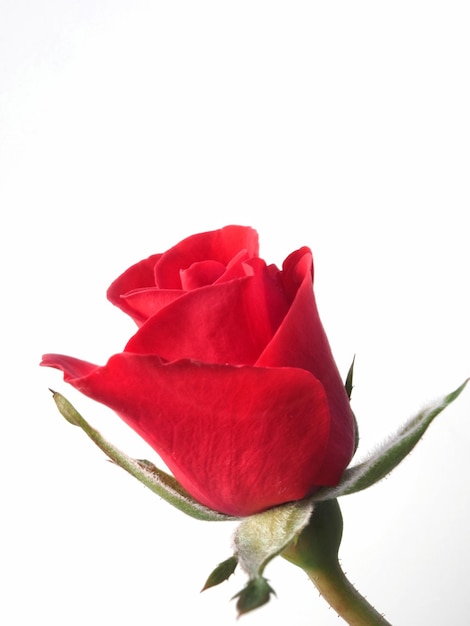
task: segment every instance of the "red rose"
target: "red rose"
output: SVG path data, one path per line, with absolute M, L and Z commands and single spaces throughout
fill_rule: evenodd
M 157 254 L 131 267 L 112 284 L 108 291 L 108 299 L 134 318 L 140 327 L 122 352 L 113 356 L 103 368 L 65 355 L 46 354 L 41 364 L 63 370 L 65 380 L 88 396 L 111 407 L 156 450 L 177 479 L 193 497 L 210 508 L 230 515 L 247 516 L 281 503 L 304 498 L 320 486 L 336 485 L 353 454 L 355 433 L 354 418 L 317 311 L 312 287 L 313 267 L 311 251 L 304 247 L 288 256 L 281 270 L 258 257 L 258 233 L 249 227 L 229 226 L 216 231 L 193 235 L 162 254 Z

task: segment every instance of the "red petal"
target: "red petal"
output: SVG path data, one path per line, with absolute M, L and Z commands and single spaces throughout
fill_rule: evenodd
M 140 327 L 151 317 L 180 297 L 185 293 L 180 290 L 168 290 L 155 288 L 146 289 L 131 291 L 121 297 L 122 304 L 120 308 L 131 315 L 138 325 Z
M 296 294 L 287 314 L 274 337 L 256 363 L 259 367 L 279 366 L 297 367 L 310 371 L 323 385 L 327 395 L 331 418 L 330 440 L 326 457 L 324 471 L 328 473 L 333 484 L 338 482 L 344 469 L 353 455 L 355 426 L 349 400 L 332 354 L 330 346 L 319 316 L 312 287 L 313 273 L 313 263 L 311 253 L 307 247 L 290 254 L 283 265 L 283 274 L 286 292 Z
M 252 259 L 249 266 L 253 272 L 252 276 L 211 285 L 187 293 L 149 319 L 127 344 L 125 351 L 142 354 L 158 354 L 170 361 L 182 358 L 189 358 L 209 363 L 253 364 L 270 340 L 285 314 L 288 305 L 279 282 L 279 271 L 273 273 L 272 268 L 267 268 L 261 259 Z
M 249 227 L 237 226 L 228 226 L 218 230 L 193 235 L 185 239 L 164 253 L 155 268 L 156 285 L 161 288 L 172 289 L 181 289 L 180 270 L 190 267 L 193 263 L 208 260 L 218 261 L 225 266 L 229 264 L 230 260 L 242 250 L 247 250 L 249 257 L 258 257 L 258 236 L 256 231 Z
M 219 230 L 195 235 L 187 238 L 163 254 L 155 254 L 133 265 L 114 281 L 108 289 L 107 296 L 111 302 L 133 318 L 136 323 L 140 326 L 149 318 L 170 302 L 180 296 L 182 288 L 188 290 L 217 280 L 224 281 L 244 275 L 244 270 L 240 268 L 242 260 L 258 256 L 258 236 L 255 230 L 248 227 L 236 226 L 229 226 Z M 187 279 L 183 286 L 181 280 L 181 272 L 185 277 L 187 272 L 193 274 L 199 262 L 215 264 L 220 263 L 220 270 L 201 280 Z
M 115 305 L 128 314 L 140 325 L 146 318 L 142 319 L 141 313 L 133 307 L 131 302 L 123 297 L 126 293 L 136 290 L 147 288 L 155 287 L 155 280 L 154 271 L 155 265 L 162 254 L 155 254 L 135 264 L 129 268 L 111 284 L 107 292 L 108 299 Z
M 87 376 L 100 367 L 93 364 L 76 358 L 58 354 L 51 353 L 43 355 L 40 366 L 52 367 L 68 373 L 64 377 L 65 380 L 72 379 L 78 379 Z
M 96 367 L 65 356 L 45 355 L 43 363 L 63 370 L 65 380 L 90 397 L 111 407 L 155 449 L 179 481 L 197 500 L 213 509 L 232 515 L 246 516 L 284 502 L 303 498 L 326 481 L 321 470 L 329 434 L 329 414 L 323 387 L 309 372 L 290 368 L 273 369 L 208 365 L 185 360 L 162 365 L 158 357 L 125 353 L 113 356 L 105 367 Z
M 186 269 L 182 269 L 180 272 L 181 285 L 183 290 L 188 291 L 204 286 L 212 284 L 224 274 L 226 266 L 218 261 L 210 260 L 206 260 L 193 263 Z

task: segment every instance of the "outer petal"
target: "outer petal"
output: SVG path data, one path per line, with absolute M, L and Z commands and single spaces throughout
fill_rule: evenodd
M 145 321 L 146 317 L 142 313 L 139 307 L 135 307 L 132 302 L 122 296 L 132 291 L 155 287 L 154 267 L 156 263 L 162 254 L 155 254 L 133 265 L 114 281 L 108 289 L 107 294 L 109 301 L 131 316 L 139 325 Z
M 289 255 L 283 266 L 283 272 L 286 294 L 294 294 L 292 303 L 287 314 L 274 337 L 256 362 L 257 366 L 285 366 L 302 368 L 311 372 L 323 385 L 327 395 L 331 417 L 330 439 L 324 469 L 332 484 L 338 482 L 343 471 L 351 459 L 354 451 L 355 427 L 349 400 L 332 354 L 330 346 L 319 316 L 312 287 L 313 275 L 313 264 L 311 252 L 308 248 L 303 248 Z
M 246 264 L 252 275 L 203 287 L 187 293 L 160 311 L 148 320 L 127 344 L 125 351 L 143 354 L 157 354 L 170 361 L 182 358 L 189 358 L 210 363 L 238 365 L 253 364 L 273 336 L 288 308 L 288 303 L 280 282 L 280 271 L 268 266 L 257 257 Z
M 207 365 L 187 360 L 164 364 L 158 357 L 124 353 L 113 356 L 105 367 L 98 367 L 61 355 L 45 355 L 42 364 L 64 370 L 64 379 L 86 395 L 111 407 L 156 450 L 179 481 L 197 500 L 215 510 L 238 516 L 250 515 L 286 501 L 301 499 L 329 480 L 321 471 L 329 437 L 329 412 L 323 387 L 309 372 L 292 368 L 268 369 L 262 368 Z
M 180 290 L 173 290 L 159 289 L 155 287 L 153 288 L 141 289 L 128 292 L 121 296 L 121 303 L 120 308 L 130 314 L 139 327 L 143 325 L 148 319 L 173 302 L 182 296 L 184 292 Z

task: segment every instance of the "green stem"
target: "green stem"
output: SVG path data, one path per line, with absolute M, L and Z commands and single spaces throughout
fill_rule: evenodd
M 282 556 L 305 571 L 320 593 L 333 609 L 351 626 L 391 626 L 389 622 L 358 592 L 346 577 L 339 564 L 338 557 L 338 552 L 342 537 L 343 526 L 341 513 L 337 500 L 329 500 L 316 504 L 314 511 L 309 523 L 295 540 L 283 551 Z
M 312 568 L 304 569 L 311 580 L 324 598 L 337 613 L 351 626 L 391 626 L 389 622 L 361 595 L 349 581 L 339 565 L 326 570 Z

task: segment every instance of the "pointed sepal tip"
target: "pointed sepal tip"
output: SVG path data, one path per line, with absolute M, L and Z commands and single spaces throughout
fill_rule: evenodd
M 238 613 L 238 617 L 264 605 L 270 600 L 271 594 L 276 595 L 275 592 L 264 577 L 260 576 L 250 580 L 244 588 L 231 599 L 238 598 L 236 606 Z
M 238 560 L 236 556 L 231 556 L 231 557 L 220 563 L 218 565 L 211 573 L 207 579 L 201 591 L 201 592 L 207 589 L 217 585 L 227 580 L 234 572 L 238 564 Z

